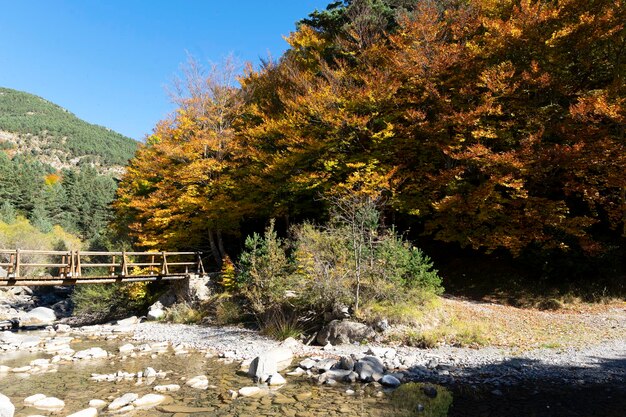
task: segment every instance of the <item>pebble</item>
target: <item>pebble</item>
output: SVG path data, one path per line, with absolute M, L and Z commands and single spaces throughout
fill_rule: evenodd
M 158 392 L 174 392 L 180 390 L 180 385 L 174 384 L 169 384 L 167 385 L 160 385 L 154 386 L 154 390 Z
M 261 393 L 261 389 L 258 387 L 242 387 L 238 392 L 239 396 L 245 397 L 249 397 L 258 395 Z
M 108 407 L 109 410 L 118 410 L 128 405 L 139 398 L 138 394 L 132 393 L 127 393 L 122 396 L 117 398 L 110 403 Z
M 166 398 L 165 396 L 157 394 L 147 394 L 137 399 L 133 403 L 134 407 L 147 408 L 156 406 L 162 403 Z
M 98 409 L 94 408 L 89 408 L 82 410 L 67 416 L 68 417 L 96 417 L 98 414 Z
M 90 399 L 89 406 L 92 408 L 100 409 L 104 408 L 107 404 L 108 403 L 104 401 L 99 399 L 92 399 L 91 401 Z
M 34 407 L 40 409 L 55 411 L 61 410 L 65 406 L 65 402 L 55 397 L 46 397 L 36 401 L 31 405 Z

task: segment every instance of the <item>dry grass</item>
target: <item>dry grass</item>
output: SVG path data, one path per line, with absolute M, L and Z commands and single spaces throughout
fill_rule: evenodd
M 444 299 L 442 307 L 452 315 L 484 327 L 488 344 L 492 345 L 528 349 L 541 347 L 556 348 L 585 346 L 601 340 L 608 340 L 626 337 L 626 303 L 619 301 L 589 304 L 578 300 L 558 301 L 558 309 L 536 308 L 518 308 L 496 304 L 472 302 L 456 299 Z M 548 304 L 555 305 L 558 300 L 554 300 Z
M 571 347 L 580 347 L 611 339 L 626 338 L 626 302 L 616 301 L 601 303 L 585 303 L 579 299 L 559 300 L 558 309 L 547 309 L 546 305 L 550 304 L 556 306 L 557 302 L 551 301 L 540 308 L 520 308 L 491 303 L 470 301 L 454 298 L 440 298 L 436 308 L 429 310 L 418 309 L 420 314 L 415 313 L 413 322 L 406 320 L 394 326 L 388 337 L 389 341 L 426 348 L 431 348 L 443 345 L 467 347 L 493 346 L 506 347 L 522 350 L 541 348 L 557 349 Z

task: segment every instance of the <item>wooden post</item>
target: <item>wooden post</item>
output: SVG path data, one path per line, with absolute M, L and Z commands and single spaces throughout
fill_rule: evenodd
M 72 277 L 76 276 L 76 260 L 75 253 L 74 251 L 70 251 L 69 254 L 70 258 L 69 267 L 69 276 Z
M 169 273 L 169 269 L 167 264 L 166 253 L 167 252 L 162 252 L 162 275 L 168 275 Z
M 77 277 L 81 277 L 82 275 L 81 258 L 80 251 L 77 250 L 76 253 L 76 273 Z
M 9 259 L 10 265 L 8 266 L 7 275 L 9 276 L 14 273 L 15 258 L 15 254 L 11 254 L 10 257 L 10 261 Z
M 19 278 L 20 276 L 20 250 L 18 249 L 16 249 L 15 266 L 15 278 Z
M 115 266 L 111 266 L 109 269 L 109 272 L 111 276 L 114 276 L 115 274 Z M 112 264 L 115 264 L 116 258 L 116 256 L 114 255 L 112 255 Z
M 200 275 L 204 275 L 205 273 L 205 271 L 203 265 L 201 255 L 203 254 L 200 252 L 196 253 L 198 265 L 197 266 L 197 273 Z
M 151 257 L 151 264 L 149 268 L 150 272 L 150 275 L 152 275 L 154 274 L 155 266 L 155 257 L 153 254 Z
M 60 268 L 59 267 L 60 277 L 63 278 L 67 276 L 67 259 L 65 255 L 62 255 L 61 260 L 61 264 L 63 264 L 65 265 Z
M 122 254 L 122 268 L 121 275 L 123 276 L 127 276 L 128 274 L 127 268 L 127 264 L 126 251 L 123 251 Z

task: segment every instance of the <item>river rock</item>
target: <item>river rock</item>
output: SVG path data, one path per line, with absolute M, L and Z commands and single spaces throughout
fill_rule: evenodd
M 314 360 L 310 358 L 306 358 L 299 363 L 300 368 L 307 370 L 312 368 L 313 367 L 314 367 L 317 362 Z
M 395 388 L 401 385 L 401 381 L 397 378 L 395 376 L 391 375 L 387 374 L 389 375 L 384 375 L 380 381 L 380 383 L 384 386 L 391 387 Z
M 64 401 L 61 400 L 55 397 L 46 397 L 38 400 L 33 403 L 33 407 L 40 409 L 46 410 L 57 411 L 62 409 L 65 405 Z
M 133 402 L 134 407 L 148 408 L 156 406 L 162 403 L 166 398 L 165 396 L 158 394 L 147 394 L 139 398 Z
M 169 384 L 167 385 L 160 385 L 154 386 L 154 390 L 158 392 L 174 392 L 180 390 L 180 385 L 174 384 Z
M 276 386 L 283 385 L 287 382 L 283 376 L 278 373 L 275 373 L 270 376 L 267 382 L 269 386 Z
M 239 395 L 243 397 L 249 397 L 258 395 L 261 393 L 261 389 L 258 387 L 242 387 L 238 392 Z
M 20 325 L 25 326 L 41 326 L 52 325 L 57 318 L 55 313 L 52 309 L 45 307 L 37 307 L 23 315 L 20 321 Z
M 368 355 L 372 355 L 380 358 L 393 359 L 396 355 L 396 350 L 392 348 L 388 347 L 369 347 L 368 351 L 365 353 Z
M 334 367 L 337 363 L 338 362 L 336 359 L 332 358 L 324 358 L 317 362 L 313 367 L 313 369 L 315 369 L 321 372 L 324 372 L 329 370 Z
M 106 351 L 99 347 L 92 348 L 76 352 L 72 357 L 77 360 L 88 359 L 94 359 L 105 358 L 109 355 Z
M 293 359 L 293 353 L 290 348 L 278 348 L 272 349 L 262 353 L 250 363 L 248 374 L 254 378 L 260 380 L 266 380 L 271 375 L 284 370 L 289 367 Z
M 96 417 L 98 414 L 98 409 L 89 407 L 91 408 L 89 408 L 85 409 L 72 414 L 67 416 L 68 417 Z
M 46 398 L 46 395 L 39 393 L 40 394 L 35 394 L 28 397 L 24 399 L 24 405 L 31 406 L 37 401 L 42 399 Z
M 105 401 L 98 399 L 91 399 L 89 403 L 89 407 L 93 408 L 100 409 L 104 408 L 107 404 Z
M 335 369 L 333 370 L 329 370 L 321 374 L 317 380 L 321 383 L 325 383 L 330 380 L 334 380 L 337 381 L 342 380 L 353 372 L 350 370 Z
M 383 376 L 384 372 L 384 368 L 383 364 L 379 358 L 372 356 L 366 356 L 361 359 L 356 363 L 354 368 L 355 372 L 359 375 L 359 379 L 366 382 L 376 381 L 380 380 Z
M 129 344 L 125 344 L 119 347 L 119 352 L 122 354 L 128 354 L 133 352 L 135 348 L 136 347 L 132 344 L 128 343 Z
M 336 367 L 339 369 L 348 370 L 352 371 L 354 368 L 355 363 L 353 358 L 348 356 L 342 356 L 339 361 Z
M 146 316 L 148 320 L 154 321 L 162 319 L 165 315 L 164 307 L 162 303 L 158 301 L 152 305 L 149 310 Z
M 69 325 L 65 324 L 55 324 L 54 327 L 55 331 L 59 333 L 67 333 L 71 331 L 71 327 Z
M 138 317 L 134 316 L 128 318 L 120 320 L 117 321 L 117 325 L 123 327 L 131 326 L 136 324 L 140 322 L 140 320 Z
M 156 410 L 167 413 L 175 413 L 173 414 L 179 413 L 182 415 L 197 413 L 206 413 L 213 412 L 215 408 L 205 407 L 193 407 L 181 405 L 167 405 L 163 406 L 159 406 Z
M 332 345 L 348 344 L 350 343 L 373 339 L 376 335 L 375 331 L 370 327 L 361 323 L 344 320 L 333 320 L 318 333 L 316 340 L 320 345 L 324 346 L 329 343 Z
M 198 389 L 202 389 L 204 390 L 208 388 L 208 380 L 207 376 L 203 375 L 202 375 L 191 378 L 185 384 L 193 388 Z
M 11 402 L 9 398 L 4 395 L 0 393 L 0 417 L 14 417 L 15 407 Z
M 139 398 L 138 394 L 134 393 L 128 393 L 120 397 L 116 398 L 108 407 L 109 410 L 118 410 L 130 404 Z

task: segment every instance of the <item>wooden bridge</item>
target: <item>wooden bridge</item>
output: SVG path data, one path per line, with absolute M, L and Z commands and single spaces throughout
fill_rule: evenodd
M 174 280 L 187 278 L 193 275 L 206 276 L 202 260 L 202 252 L 130 252 L 66 251 L 10 250 L 0 249 L 0 286 L 37 286 L 114 283 L 120 282 Z

